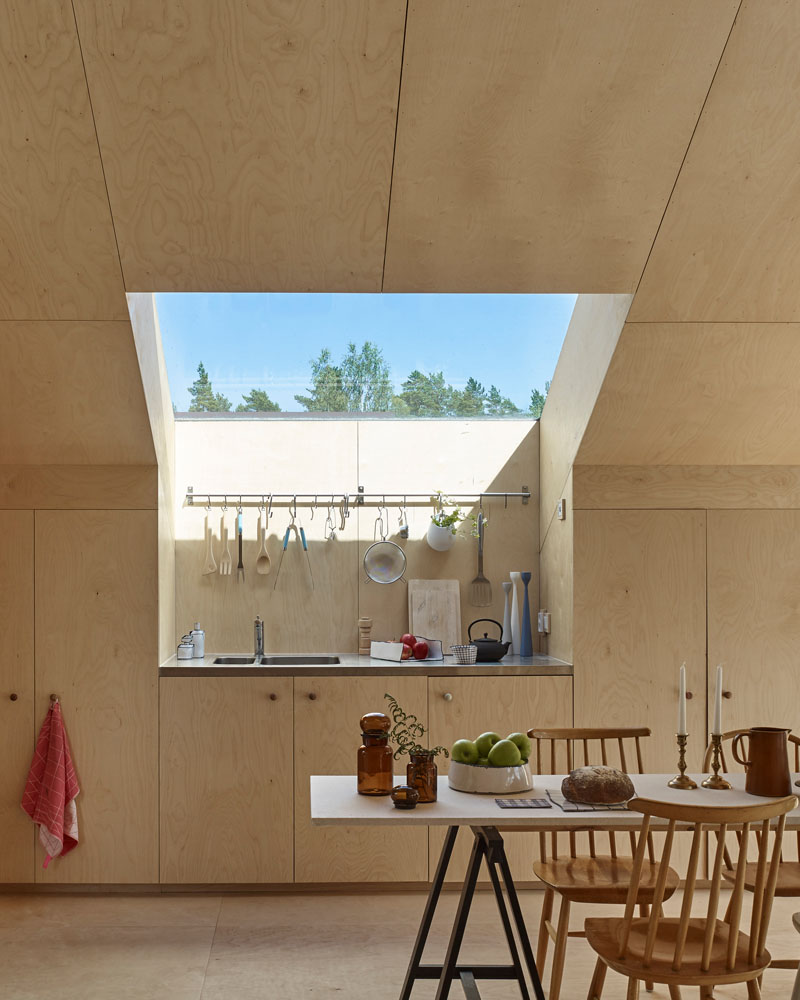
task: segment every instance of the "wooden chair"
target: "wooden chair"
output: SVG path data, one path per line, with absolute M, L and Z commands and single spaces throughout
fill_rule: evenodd
M 797 860 L 788 860 L 782 856 L 774 895 L 781 897 L 800 897 L 800 830 L 796 832 L 797 844 Z M 721 771 L 730 771 L 725 753 L 725 745 L 730 743 L 739 733 L 747 733 L 746 729 L 728 731 L 722 735 Z M 745 869 L 744 888 L 752 893 L 757 879 L 757 862 L 747 861 Z M 729 882 L 735 883 L 737 872 L 726 847 L 724 855 L 723 878 Z M 800 772 L 800 737 L 793 734 L 788 734 L 789 748 L 793 748 L 794 762 L 794 772 Z M 800 959 L 772 959 L 771 968 L 796 969 L 800 968 Z M 703 762 L 703 770 L 710 773 L 712 747 L 709 743 Z
M 569 916 L 571 903 L 625 904 L 632 874 L 636 835 L 630 831 L 631 857 L 619 857 L 615 832 L 588 832 L 588 856 L 578 856 L 576 833 L 573 829 L 569 834 L 569 845 L 567 851 L 559 851 L 559 832 L 539 833 L 540 860 L 533 865 L 534 873 L 546 885 L 539 931 L 536 961 L 540 978 L 543 974 L 550 937 L 555 943 L 549 995 L 549 1000 L 559 1000 L 568 938 L 583 935 L 583 930 L 569 931 Z M 538 774 L 565 773 L 580 765 L 601 764 L 618 767 L 627 773 L 630 760 L 636 769 L 631 773 L 643 773 L 641 739 L 650 735 L 649 728 L 619 728 L 615 729 L 531 729 L 528 734 L 533 742 L 531 757 Z M 649 860 L 643 863 L 637 900 L 644 916 L 654 895 L 656 868 L 652 836 L 649 840 Z M 670 868 L 664 888 L 663 898 L 671 897 L 679 883 L 679 875 Z M 555 894 L 561 896 L 557 928 L 551 924 Z M 596 849 L 596 838 L 607 837 L 609 853 L 601 856 Z
M 599 1000 L 608 967 L 629 978 L 627 1000 L 638 1000 L 640 981 L 668 984 L 671 998 L 680 998 L 680 985 L 699 987 L 701 1000 L 712 996 L 715 984 L 746 983 L 750 1000 L 757 1000 L 761 996 L 759 980 L 770 961 L 766 940 L 778 872 L 786 814 L 798 804 L 796 796 L 749 806 L 687 806 L 641 799 L 632 800 L 628 807 L 644 814 L 623 918 L 590 918 L 585 921 L 586 938 L 598 957 L 588 996 L 589 1000 Z M 676 918 L 664 918 L 661 906 L 669 876 L 669 861 L 676 828 L 688 826 L 693 834 L 680 915 Z M 648 918 L 634 918 L 647 851 L 651 817 L 669 820 L 650 913 Z M 692 906 L 702 842 L 706 831 L 717 835 L 706 914 L 692 918 Z M 738 830 L 740 834 L 737 876 L 726 918 L 719 921 L 718 912 L 726 832 Z M 740 931 L 744 890 L 744 875 L 750 829 L 755 824 L 758 837 L 758 874 L 748 935 Z M 769 821 L 778 819 L 774 828 Z

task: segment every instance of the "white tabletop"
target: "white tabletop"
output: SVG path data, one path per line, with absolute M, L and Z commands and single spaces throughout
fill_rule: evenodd
M 311 819 L 313 825 L 390 825 L 451 826 L 455 825 L 554 828 L 636 828 L 641 822 L 641 814 L 624 811 L 565 812 L 553 802 L 550 808 L 504 809 L 496 805 L 495 796 L 458 792 L 449 787 L 446 774 L 438 777 L 438 802 L 419 805 L 413 810 L 395 809 L 389 796 L 365 796 L 357 794 L 355 775 L 311 775 Z M 769 800 L 744 793 L 744 774 L 725 775 L 734 786 L 731 790 L 710 790 L 699 787 L 695 790 L 683 791 L 670 788 L 667 783 L 673 775 L 630 775 L 639 797 L 690 805 L 738 806 L 762 803 Z M 536 776 L 533 790 L 505 798 L 546 798 L 547 788 L 559 792 L 563 776 Z M 787 816 L 787 828 L 800 829 L 800 807 Z M 405 783 L 405 776 L 396 776 L 395 784 Z M 693 774 L 699 785 L 704 775 Z M 660 822 L 654 818 L 652 826 L 657 827 Z

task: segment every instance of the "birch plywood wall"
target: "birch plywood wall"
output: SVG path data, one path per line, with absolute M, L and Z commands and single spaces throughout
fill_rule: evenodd
M 309 542 L 308 561 L 296 540 L 290 540 L 275 588 L 283 534 L 290 519 L 286 508 L 275 508 L 267 543 L 273 569 L 267 577 L 256 574 L 258 510 L 244 509 L 244 583 L 236 583 L 236 550 L 232 540 L 233 576 L 203 575 L 205 515 L 203 506 L 176 506 L 176 629 L 179 634 L 198 619 L 205 626 L 209 651 L 249 651 L 253 640 L 253 619 L 258 613 L 266 620 L 266 649 L 284 652 L 356 652 L 358 615 L 372 616 L 374 637 L 399 637 L 407 627 L 407 586 L 402 582 L 387 586 L 365 582 L 362 557 L 374 536 L 376 509 L 356 508 L 334 541 L 326 541 L 325 490 L 355 490 L 360 483 L 368 493 L 433 492 L 440 488 L 455 492 L 516 491 L 526 484 L 534 495 L 527 507 L 518 499 L 487 504 L 485 572 L 494 585 L 494 603 L 486 609 L 469 605 L 468 584 L 476 574 L 477 544 L 467 531 L 448 553 L 435 553 L 424 539 L 431 508 L 408 508 L 410 539 L 399 538 L 399 508 L 389 506 L 388 537 L 405 547 L 409 576 L 415 578 L 455 578 L 461 582 L 463 626 L 480 616 L 502 620 L 504 594 L 500 585 L 510 570 L 532 569 L 531 599 L 534 606 L 538 589 L 538 425 L 529 421 L 267 420 L 192 420 L 176 422 L 176 482 L 179 495 L 191 484 L 197 490 L 232 491 L 227 525 L 233 528 L 237 492 L 319 493 L 320 507 L 312 520 L 308 508 L 297 509 Z M 209 516 L 215 533 L 215 554 L 219 560 L 219 508 Z

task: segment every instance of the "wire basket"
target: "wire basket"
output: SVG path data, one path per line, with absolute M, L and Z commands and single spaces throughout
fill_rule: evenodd
M 470 644 L 459 644 L 450 647 L 457 663 L 467 665 L 476 663 L 478 650 L 476 645 Z

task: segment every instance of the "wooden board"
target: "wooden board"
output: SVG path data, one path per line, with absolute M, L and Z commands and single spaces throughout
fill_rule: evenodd
M 412 634 L 442 641 L 444 652 L 448 653 L 452 645 L 465 642 L 466 638 L 462 632 L 461 617 L 460 585 L 458 580 L 408 580 L 409 629 Z
M 796 466 L 574 466 L 574 506 L 578 508 L 645 509 L 677 508 L 694 509 L 719 508 L 743 509 L 766 508 L 800 508 L 800 469 Z
M 352 0 L 348 3 L 228 4 L 199 0 L 172 10 L 158 0 L 139 0 L 115 7 L 79 0 L 74 4 L 127 289 L 139 291 L 380 291 L 406 6 L 404 0 Z
M 13 509 L 97 509 L 99 504 L 104 509 L 155 509 L 158 501 L 158 468 L 154 465 L 52 465 L 0 465 L 0 508 Z
M 430 733 L 432 744 L 441 744 L 449 748 L 459 738 L 473 739 L 484 732 L 492 730 L 503 736 L 513 732 L 525 732 L 535 726 L 572 726 L 572 677 L 483 677 L 428 678 Z M 532 834 L 508 835 L 506 846 L 510 864 L 516 880 L 533 880 L 531 866 L 537 855 L 536 839 Z M 456 846 L 449 875 L 450 880 L 457 881 L 465 870 L 468 857 L 468 839 L 462 836 Z M 443 831 L 431 828 L 430 833 L 430 866 L 433 873 L 441 849 Z M 439 758 L 439 784 L 446 784 L 449 767 L 448 759 Z
M 34 877 L 34 825 L 20 807 L 34 745 L 34 514 L 30 511 L 0 511 L 0 664 L 0 732 L 2 739 L 3 766 L 0 770 L 0 827 L 3 845 L 0 855 L 0 882 L 32 882 Z
M 645 771 L 668 772 L 675 768 L 678 679 L 680 664 L 686 662 L 688 688 L 695 695 L 687 704 L 690 770 L 699 768 L 705 747 L 706 621 L 705 513 L 692 511 L 575 511 L 573 515 L 574 545 L 574 620 L 575 724 L 582 727 L 619 726 L 649 726 L 653 732 L 645 751 Z
M 19 4 L 3 4 L 0 13 L 0 87 L 6 111 L 0 118 L 0 174 L 3 178 L 3 197 L 0 206 L 0 319 L 127 319 L 127 309 L 111 217 L 72 8 L 68 0 L 35 0 Z
M 81 789 L 77 804 L 81 843 L 73 852 L 43 870 L 41 849 L 37 847 L 36 882 L 48 883 L 157 883 L 158 863 L 157 537 L 155 511 L 94 511 L 37 511 L 35 515 L 36 724 L 42 723 L 52 693 L 59 695 Z
M 670 0 L 607 0 L 592 4 L 547 0 L 522 4 L 513 0 L 483 0 L 466 8 L 459 0 L 413 0 L 409 5 L 386 262 L 385 292 L 632 292 L 636 287 L 739 4 L 739 0 Z
M 800 465 L 800 441 L 793 430 L 800 420 L 800 324 L 756 323 L 707 324 L 689 323 L 627 323 L 622 332 L 575 461 L 580 464 L 641 465 Z
M 293 680 L 289 678 L 230 678 L 197 677 L 160 679 L 160 857 L 161 883 L 273 883 L 293 881 Z
M 428 877 L 428 830 L 395 829 L 378 832 L 359 827 L 334 830 L 312 827 L 310 819 L 310 775 L 315 774 L 355 773 L 360 736 L 359 719 L 368 711 L 386 711 L 385 692 L 394 695 L 406 712 L 416 714 L 423 723 L 427 723 L 427 682 L 425 677 L 389 676 L 390 677 L 296 678 L 294 723 L 295 747 L 294 822 L 295 826 L 295 882 L 360 882 L 425 881 Z M 396 773 L 403 773 L 406 759 L 396 761 Z M 387 798 L 385 808 L 393 809 Z
M 800 510 L 728 511 L 708 511 L 708 657 L 709 699 L 713 698 L 717 663 L 723 663 L 724 687 L 733 696 L 723 701 L 723 726 L 725 730 L 754 725 L 786 726 L 798 730 L 798 663 L 800 656 L 800 620 L 797 611 L 800 588 Z
M 796 211 L 800 188 L 797 164 L 800 157 L 800 103 L 795 99 L 797 47 L 800 43 L 800 6 L 781 0 L 744 0 L 704 107 L 632 307 L 631 319 L 642 321 L 800 321 L 800 287 L 796 279 L 800 262 L 800 226 Z
M 69 322 L 0 322 L 3 365 L 0 371 L 0 464 L 67 465 L 73 464 L 136 465 L 155 464 L 155 456 L 140 374 L 130 323 Z

